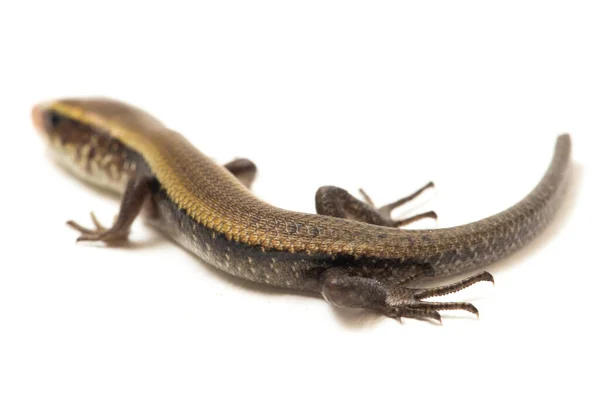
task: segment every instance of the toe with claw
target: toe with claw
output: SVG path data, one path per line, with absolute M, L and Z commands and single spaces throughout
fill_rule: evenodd
M 366 193 L 364 189 L 359 189 L 359 192 L 367 204 L 377 210 L 381 216 L 387 221 L 387 225 L 394 227 L 401 227 L 426 218 L 437 219 L 437 214 L 433 211 L 431 211 L 415 215 L 405 219 L 397 220 L 392 219 L 391 215 L 394 210 L 399 207 L 414 199 L 428 189 L 434 187 L 434 182 L 430 182 L 425 185 L 410 195 L 391 203 L 378 208 L 375 205 L 370 196 Z
M 396 289 L 386 302 L 387 303 L 382 310 L 387 316 L 398 319 L 403 317 L 410 318 L 427 318 L 436 320 L 441 322 L 439 311 L 446 310 L 463 310 L 471 313 L 479 317 L 479 312 L 473 304 L 466 302 L 434 302 L 422 301 L 425 299 L 445 295 L 459 291 L 479 282 L 486 281 L 494 283 L 493 276 L 488 272 L 481 273 L 452 284 L 437 287 L 422 289 L 417 289 L 402 287 Z
M 89 229 L 84 227 L 76 222 L 71 220 L 67 221 L 67 225 L 80 232 L 82 234 L 77 238 L 76 242 L 85 241 L 101 241 L 108 243 L 120 242 L 126 240 L 129 233 L 128 229 L 125 231 L 114 228 L 116 227 L 108 228 L 104 227 L 98 220 L 93 212 L 89 214 L 96 229 Z

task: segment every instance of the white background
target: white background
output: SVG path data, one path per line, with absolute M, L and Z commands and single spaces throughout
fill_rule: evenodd
M 598 288 L 600 277 L 597 253 L 600 109 L 600 11 L 583 3 L 519 2 L 381 2 L 328 1 L 168 2 L 156 7 L 146 3 L 54 1 L 4 3 L 0 8 L 0 162 L 2 222 L 0 236 L 0 399 L 13 399 L 372 398 L 469 398 L 547 396 L 590 398 L 598 396 Z M 378 203 L 389 202 L 434 179 L 438 188 L 404 210 L 407 214 L 435 209 L 441 217 L 415 227 L 447 227 L 476 220 L 507 208 L 533 188 L 549 162 L 557 134 L 573 133 L 573 185 L 566 205 L 551 228 L 524 251 L 491 267 L 497 285 L 484 283 L 444 299 L 473 301 L 482 314 L 479 320 L 464 313 L 445 312 L 443 325 L 412 320 L 401 323 L 369 313 L 336 310 L 320 299 L 246 284 L 214 271 L 140 222 L 135 224 L 129 249 L 75 243 L 76 234 L 63 224 L 69 218 L 87 224 L 90 209 L 108 223 L 117 211 L 118 202 L 91 190 L 52 165 L 29 121 L 32 104 L 59 96 L 108 95 L 146 108 L 221 163 L 243 155 L 258 163 L 257 195 L 279 206 L 311 213 L 315 190 L 330 183 L 353 191 L 364 186 Z

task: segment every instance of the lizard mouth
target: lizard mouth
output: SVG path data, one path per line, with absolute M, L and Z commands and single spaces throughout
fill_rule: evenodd
M 49 114 L 51 106 L 51 102 L 44 102 L 36 105 L 32 108 L 31 112 L 31 116 L 33 125 L 38 132 L 44 136 L 51 134 L 50 133 L 51 127 L 49 124 Z

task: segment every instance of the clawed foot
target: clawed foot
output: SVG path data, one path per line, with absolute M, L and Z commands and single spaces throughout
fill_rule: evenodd
M 106 243 L 112 243 L 125 241 L 128 237 L 129 231 L 112 228 L 106 228 L 98 221 L 94 213 L 92 211 L 90 215 L 93 223 L 96 229 L 88 229 L 71 220 L 67 221 L 67 225 L 80 232 L 82 234 L 77 238 L 76 242 L 85 241 L 102 241 Z
M 445 310 L 463 310 L 474 314 L 478 317 L 479 313 L 476 307 L 470 303 L 466 302 L 427 302 L 421 300 L 433 297 L 445 295 L 459 291 L 476 283 L 484 281 L 494 282 L 493 276 L 487 271 L 452 284 L 432 288 L 420 289 L 416 289 L 403 287 L 396 289 L 392 295 L 386 300 L 386 305 L 381 308 L 382 312 L 389 317 L 401 320 L 401 317 L 423 319 L 433 319 L 441 323 L 441 316 L 438 311 Z
M 429 183 L 408 196 L 391 203 L 378 208 L 374 204 L 374 203 L 370 197 L 363 189 L 358 189 L 365 202 L 378 211 L 383 218 L 387 221 L 389 226 L 398 227 L 404 226 L 425 218 L 430 218 L 437 219 L 437 214 L 433 211 L 431 211 L 400 220 L 393 220 L 391 215 L 394 210 L 404 204 L 416 198 L 426 190 L 434 187 L 434 182 L 429 182 Z
M 452 284 L 430 288 L 421 289 L 406 287 L 409 283 L 427 275 L 427 269 L 422 270 L 404 279 L 393 282 L 376 280 L 376 279 L 353 275 L 348 269 L 334 267 L 325 271 L 322 279 L 321 293 L 326 301 L 333 305 L 338 307 L 371 309 L 380 312 L 389 317 L 399 320 L 403 317 L 410 318 L 442 320 L 439 311 L 444 310 L 464 310 L 478 316 L 478 309 L 470 303 L 464 302 L 430 302 L 422 300 L 429 298 L 448 294 L 459 291 L 481 281 L 494 282 L 492 275 L 486 271 Z

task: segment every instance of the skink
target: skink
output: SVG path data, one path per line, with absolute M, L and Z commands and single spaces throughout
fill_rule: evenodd
M 67 224 L 81 232 L 78 241 L 100 241 L 117 244 L 127 239 L 132 222 L 141 213 L 158 229 L 206 262 L 237 277 L 265 284 L 318 293 L 334 306 L 371 309 L 393 318 L 428 318 L 441 321 L 440 310 L 464 310 L 478 314 L 476 307 L 466 302 L 432 302 L 423 299 L 455 292 L 480 281 L 494 281 L 490 273 L 481 272 L 449 285 L 427 288 L 414 288 L 413 282 L 426 277 L 444 276 L 478 269 L 520 249 L 546 226 L 558 210 L 568 186 L 571 144 L 569 135 L 558 136 L 552 161 L 542 180 L 529 195 L 509 209 L 477 222 L 450 228 L 430 230 L 405 230 L 398 227 L 422 218 L 435 217 L 433 211 L 400 221 L 391 218 L 391 211 L 432 186 L 432 182 L 412 195 L 377 209 L 367 195 L 363 202 L 339 187 L 321 187 L 316 194 L 317 215 L 279 209 L 254 196 L 249 188 L 256 173 L 255 164 L 246 159 L 237 159 L 222 167 L 196 149 L 180 134 L 169 129 L 152 116 L 128 104 L 104 98 L 58 99 L 35 106 L 32 113 L 34 125 L 46 140 L 59 162 L 86 181 L 121 194 L 120 210 L 112 226 L 105 228 L 92 216 L 95 227 L 88 229 L 72 221 Z

